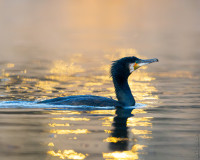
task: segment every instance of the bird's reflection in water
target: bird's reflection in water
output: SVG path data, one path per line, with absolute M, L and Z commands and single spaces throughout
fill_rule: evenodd
M 103 153 L 103 158 L 107 159 L 111 159 L 115 160 L 119 159 L 134 160 L 139 159 L 138 152 L 139 150 L 143 150 L 144 145 L 137 144 L 136 145 L 137 141 L 136 139 L 132 139 L 130 136 L 132 132 L 129 133 L 129 128 L 127 125 L 127 121 L 129 117 L 133 117 L 135 115 L 131 114 L 133 109 L 126 109 L 118 107 L 116 109 L 116 116 L 114 117 L 113 126 L 114 127 L 111 133 L 109 141 L 109 148 L 111 152 L 107 153 Z
M 113 124 L 112 124 L 114 128 L 111 134 L 111 136 L 116 138 L 118 140 L 110 143 L 109 146 L 112 151 L 121 151 L 128 150 L 129 142 L 128 133 L 127 120 L 128 118 L 134 116 L 131 113 L 133 109 L 126 109 L 119 107 L 117 107 L 116 110 L 116 116 L 114 118 Z

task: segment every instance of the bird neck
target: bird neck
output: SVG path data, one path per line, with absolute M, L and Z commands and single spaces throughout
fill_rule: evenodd
M 135 101 L 130 89 L 129 85 L 128 84 L 128 78 L 119 78 L 113 77 L 113 81 L 115 89 L 115 91 L 118 101 L 124 106 L 133 106 L 135 105 Z

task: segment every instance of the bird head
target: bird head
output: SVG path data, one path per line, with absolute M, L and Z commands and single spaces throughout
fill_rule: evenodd
M 147 65 L 151 63 L 158 62 L 158 59 L 156 58 L 152 59 L 148 59 L 142 60 L 143 59 L 138 59 L 133 62 L 128 64 L 129 66 L 129 72 L 131 73 L 142 66 Z
M 111 69 L 111 76 L 113 77 L 120 78 L 120 77 L 124 79 L 124 78 L 128 78 L 129 75 L 134 71 L 142 66 L 146 65 L 151 63 L 158 62 L 158 59 L 157 58 L 151 59 L 145 59 L 145 60 L 137 58 L 138 57 L 133 56 L 131 57 L 125 57 L 120 59 L 113 62 Z

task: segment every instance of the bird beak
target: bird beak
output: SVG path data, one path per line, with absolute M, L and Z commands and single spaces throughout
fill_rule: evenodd
M 141 59 L 136 62 L 134 66 L 134 70 L 135 70 L 140 67 L 151 63 L 158 62 L 158 59 L 156 58 L 152 59 L 148 59 L 144 60 Z

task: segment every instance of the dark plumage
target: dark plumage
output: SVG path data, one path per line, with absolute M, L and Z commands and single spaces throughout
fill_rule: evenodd
M 37 103 L 42 103 L 60 105 L 77 105 L 98 106 L 133 106 L 135 105 L 135 101 L 128 84 L 128 78 L 131 73 L 138 68 L 143 65 L 145 65 L 153 62 L 157 62 L 158 60 L 156 59 L 142 60 L 138 58 L 133 56 L 134 57 L 125 57 L 113 62 L 111 68 L 111 76 L 113 80 L 115 91 L 118 101 L 105 97 L 89 95 L 81 95 L 64 97 L 60 97 L 48 100 L 45 100 Z
M 122 106 L 133 106 L 135 105 L 135 101 L 133 96 L 132 95 L 130 88 L 128 84 L 128 78 L 131 73 L 129 68 L 129 64 L 134 63 L 138 60 L 140 60 L 136 57 L 125 57 L 123 58 L 113 62 L 111 69 L 111 74 L 113 81 L 114 86 L 115 88 L 115 92 L 118 100 Z

